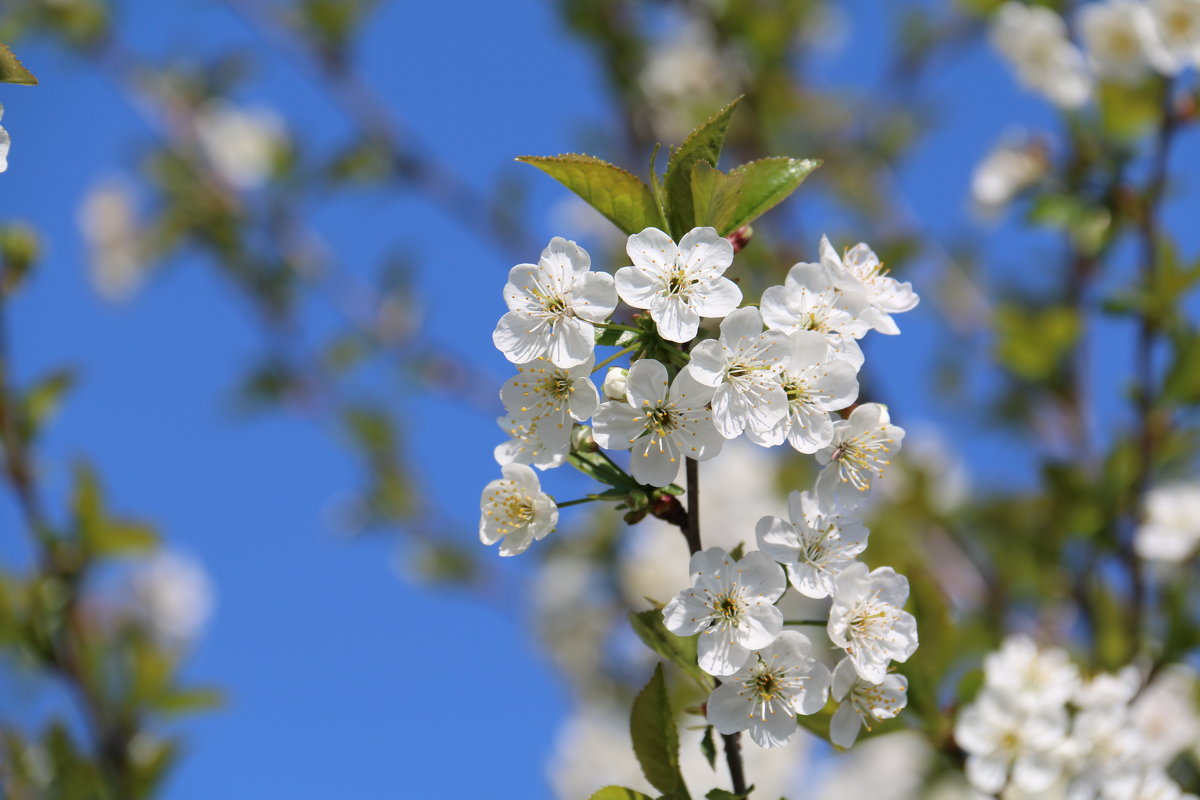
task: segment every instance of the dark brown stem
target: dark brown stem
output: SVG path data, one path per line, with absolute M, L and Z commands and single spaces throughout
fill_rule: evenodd
M 686 490 L 688 501 L 686 524 L 682 529 L 688 544 L 690 554 L 695 554 L 702 549 L 700 534 L 700 489 L 698 473 L 698 461 L 688 458 L 686 462 Z
M 688 458 L 685 465 L 688 503 L 687 515 L 681 528 L 687 540 L 690 553 L 694 555 L 702 549 L 700 533 L 700 486 L 698 472 L 698 461 Z M 740 732 L 732 734 L 722 734 L 726 761 L 730 775 L 734 795 L 741 795 L 747 792 L 740 746 Z

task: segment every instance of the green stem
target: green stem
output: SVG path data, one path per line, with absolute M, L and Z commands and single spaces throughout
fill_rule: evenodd
M 595 365 L 592 371 L 593 374 L 611 363 L 621 357 L 636 351 L 639 347 L 638 345 L 634 345 L 621 350 Z
M 641 329 L 635 327 L 622 324 L 606 322 L 592 322 L 591 324 L 596 327 L 619 330 L 637 333 L 642 333 Z
M 585 503 L 610 499 L 595 495 L 586 495 L 588 496 L 572 500 L 559 502 L 555 501 L 556 507 L 561 508 L 583 504 Z

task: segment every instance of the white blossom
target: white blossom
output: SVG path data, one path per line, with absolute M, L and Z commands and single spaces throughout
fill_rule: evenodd
M 692 587 L 683 591 L 669 602 L 663 611 L 664 622 L 668 630 L 680 636 L 700 635 L 698 641 L 698 663 L 706 672 L 718 676 L 732 675 L 745 664 L 751 652 L 767 646 L 778 637 L 783 628 L 783 614 L 774 604 L 786 590 L 786 580 L 780 567 L 762 552 L 750 552 L 740 561 L 735 561 L 722 548 L 711 548 L 694 554 L 690 561 Z
M 602 391 L 606 398 L 610 400 L 621 400 L 625 398 L 627 386 L 627 377 L 629 370 L 621 367 L 614 366 L 609 368 L 602 385 Z
M 794 716 L 815 714 L 823 708 L 827 699 L 831 678 L 828 668 L 812 658 L 812 642 L 801 633 L 789 630 L 783 632 L 773 644 L 753 655 L 742 668 L 714 690 L 707 704 L 708 719 L 721 734 L 730 734 L 749 729 L 751 739 L 761 747 L 774 747 L 784 743 L 798 730 Z
M 1147 6 L 1154 20 L 1154 32 L 1159 46 L 1166 57 L 1164 65 L 1171 74 L 1189 65 L 1200 65 L 1200 0 L 1148 0 Z
M 991 42 L 1015 68 L 1020 82 L 1028 88 L 1041 94 L 1060 107 L 1074 110 L 1087 102 L 1092 90 L 1092 82 L 1083 56 L 1070 40 L 1063 20 L 1054 10 L 1041 6 L 1032 6 L 1012 0 L 1003 4 L 993 16 L 990 33 Z
M 286 146 L 287 136 L 283 119 L 272 109 L 257 107 L 240 108 L 222 101 L 212 101 L 201 107 L 195 116 L 195 133 L 205 156 L 222 180 L 237 189 L 248 190 L 258 187 L 270 177 L 279 154 Z
M 817 492 L 825 499 L 853 506 L 861 502 L 861 495 L 869 490 L 874 480 L 882 477 L 884 470 L 899 451 L 905 434 L 904 429 L 891 424 L 886 406 L 878 403 L 866 403 L 855 408 L 848 418 L 834 422 L 831 442 L 815 454 L 818 462 L 825 466 L 817 480 Z
M 984 692 L 974 702 L 963 709 L 955 722 L 954 737 L 960 748 L 967 753 L 966 774 L 972 786 L 983 793 L 995 795 L 1008 785 L 1025 792 L 1041 792 L 1049 788 L 1059 779 L 1064 767 L 1064 744 L 1068 724 L 1066 710 L 1060 706 L 1040 706 L 1027 711 L 1016 708 L 1006 703 L 996 694 Z
M 888 271 L 873 250 L 863 242 L 846 251 L 844 257 L 839 257 L 827 237 L 823 235 L 819 246 L 821 260 L 835 275 L 846 276 L 860 287 L 872 312 L 866 318 L 878 332 L 895 336 L 901 331 L 890 315 L 910 311 L 918 305 L 919 297 L 913 290 L 910 282 L 900 282 L 888 275 Z
M 1021 139 L 1003 141 L 994 147 L 976 167 L 972 173 L 970 186 L 971 196 L 975 208 L 983 217 L 994 217 L 1020 193 L 1035 184 L 1046 174 L 1048 167 L 1046 156 L 1042 148 Z
M 513 556 L 525 551 L 533 540 L 540 540 L 555 529 L 558 519 L 558 508 L 550 496 L 542 492 L 536 473 L 527 465 L 512 463 L 501 467 L 502 478 L 491 482 L 484 488 L 481 499 L 480 539 L 486 546 L 500 542 L 500 556 Z
M 518 374 L 507 381 L 501 388 L 500 397 L 509 415 L 517 419 L 541 423 L 569 433 L 572 427 L 572 421 L 584 422 L 594 414 L 599 404 L 599 395 L 590 377 L 594 360 L 590 355 L 581 365 L 567 368 L 554 366 L 548 359 L 541 357 L 529 363 L 517 366 Z
M 142 252 L 142 237 L 130 189 L 121 182 L 109 181 L 94 187 L 87 193 L 79 210 L 79 225 L 89 251 L 89 276 L 94 289 L 104 298 L 111 301 L 125 300 L 136 291 L 146 276 L 146 262 Z
M 845 568 L 835 580 L 832 605 L 827 629 L 831 642 L 847 651 L 860 677 L 877 684 L 884 682 L 890 660 L 905 662 L 918 647 L 916 620 L 911 614 L 902 610 L 909 593 L 908 580 L 889 567 L 881 567 L 869 573 L 866 564 L 856 562 Z
M 1134 547 L 1138 555 L 1145 559 L 1167 562 L 1182 562 L 1194 555 L 1200 542 L 1200 482 L 1192 482 L 1169 484 L 1153 488 L 1147 492 L 1144 501 L 1144 519 L 1135 534 Z
M 707 460 L 718 454 L 724 441 L 714 426 L 708 405 L 713 395 L 713 388 L 699 383 L 684 370 L 669 384 L 667 369 L 659 361 L 644 359 L 636 361 L 628 372 L 626 402 L 610 401 L 601 404 L 593 419 L 593 436 L 600 447 L 612 450 L 631 450 L 630 471 L 637 481 L 663 487 L 675 479 L 684 458 Z
M 790 346 L 787 335 L 778 331 L 764 331 L 760 313 L 757 308 L 749 307 L 732 311 L 721 323 L 719 339 L 706 339 L 692 349 L 690 361 L 686 369 L 699 383 L 716 388 L 712 400 L 713 421 L 721 435 L 727 439 L 735 438 L 747 429 L 757 432 L 769 431 L 788 415 L 788 397 L 778 378 Z
M 861 286 L 850 282 L 823 263 L 798 263 L 791 268 L 782 286 L 770 286 L 763 292 L 761 303 L 763 320 L 769 329 L 791 333 L 797 331 L 817 331 L 825 336 L 831 347 L 857 369 L 863 364 L 863 354 L 856 340 L 862 338 L 878 322 L 878 313 L 871 307 Z
M 796 331 L 789 336 L 788 356 L 778 378 L 787 399 L 787 413 L 775 426 L 764 432 L 747 429 L 748 439 L 762 446 L 772 447 L 786 441 L 799 452 L 811 454 L 827 446 L 833 438 L 833 420 L 830 412 L 841 410 L 853 404 L 857 398 L 859 389 L 855 367 L 830 346 L 826 337 L 814 331 Z
M 1132 703 L 1131 712 L 1133 724 L 1138 732 L 1144 758 L 1151 764 L 1166 766 L 1181 752 L 1188 748 L 1196 748 L 1200 742 L 1200 680 L 1194 667 L 1182 664 L 1172 664 L 1162 669 Z
M 988 691 L 1002 698 L 1006 704 L 1022 709 L 1062 706 L 1075 695 L 1081 684 L 1078 668 L 1073 664 L 1065 650 L 1058 648 L 1039 648 L 1033 640 L 1025 636 L 1009 636 L 998 651 L 988 654 L 984 660 L 985 684 Z
M 854 744 L 860 730 L 865 725 L 870 731 L 873 723 L 896 717 L 907 704 L 907 678 L 897 674 L 888 674 L 882 683 L 877 684 L 862 679 L 857 673 L 851 659 L 845 657 L 837 664 L 832 675 L 832 698 L 840 704 L 831 721 L 830 735 L 834 744 L 846 748 Z
M 515 463 L 534 466 L 542 470 L 555 468 L 563 464 L 570 450 L 571 427 L 563 428 L 546 419 L 536 420 L 523 419 L 511 415 L 498 418 L 496 423 L 509 436 L 508 440 L 495 447 L 493 453 L 496 462 L 502 466 Z
M 711 23 L 704 19 L 691 18 L 649 47 L 645 63 L 637 77 L 638 85 L 645 97 L 655 132 L 662 141 L 682 140 L 696 123 L 695 112 L 715 101 L 722 102 L 740 93 L 746 68 L 738 52 L 728 48 L 718 48 L 713 36 Z
M 8 167 L 8 163 L 7 159 L 10 146 L 10 137 L 7 131 L 0 125 L 0 172 L 6 171 Z M 0 118 L 2 118 L 4 110 L 3 105 L 0 103 Z
M 494 345 L 513 363 L 527 363 L 545 355 L 555 366 L 570 367 L 584 363 L 593 355 L 595 339 L 593 323 L 606 321 L 616 307 L 617 299 L 612 277 L 605 273 L 590 272 L 590 256 L 573 241 L 555 236 L 541 255 L 538 264 L 519 264 L 510 270 L 504 293 L 509 311 L 502 316 L 493 333 Z
M 822 506 L 815 495 L 793 491 L 788 498 L 789 521 L 767 515 L 757 522 L 756 537 L 759 549 L 785 566 L 791 584 L 805 596 L 817 599 L 833 594 L 835 578 L 866 548 L 868 531 L 859 519 L 841 514 L 838 510 Z
M 615 275 L 616 287 L 621 299 L 631 306 L 648 310 L 662 337 L 674 342 L 686 342 L 695 337 L 701 317 L 723 318 L 737 307 L 742 298 L 741 290 L 723 274 L 733 261 L 733 245 L 710 227 L 694 229 L 683 236 L 678 245 L 664 232 L 655 228 L 648 228 L 628 238 L 627 252 L 634 265 L 620 268 Z
M 1172 71 L 1174 61 L 1162 47 L 1155 30 L 1154 19 L 1146 5 L 1138 0 L 1104 0 L 1081 7 L 1077 15 L 1079 30 L 1091 65 L 1099 77 L 1122 83 L 1136 83 L 1153 70 Z
M 127 576 L 126 587 L 131 613 L 155 639 L 166 645 L 175 647 L 184 646 L 192 642 L 201 631 L 212 613 L 213 603 L 213 589 L 210 579 L 201 564 L 192 558 L 173 552 L 160 552 L 134 566 Z

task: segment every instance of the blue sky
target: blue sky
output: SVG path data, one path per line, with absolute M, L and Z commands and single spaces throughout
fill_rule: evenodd
M 474 797 L 549 797 L 542 770 L 567 698 L 522 620 L 522 597 L 503 609 L 397 579 L 393 539 L 340 540 L 325 524 L 333 501 L 356 488 L 359 476 L 345 449 L 318 422 L 276 414 L 244 421 L 230 414 L 229 392 L 259 350 L 259 336 L 245 307 L 211 272 L 187 258 L 155 277 L 134 301 L 115 307 L 98 299 L 88 285 L 75 217 L 80 198 L 96 181 L 123 173 L 135 160 L 146 131 L 106 80 L 48 47 L 31 46 L 21 55 L 43 82 L 37 89 L 4 88 L 0 96 L 13 145 L 0 199 L 0 219 L 26 218 L 46 235 L 46 257 L 38 277 L 14 308 L 9 322 L 20 375 L 28 377 L 62 364 L 79 365 L 83 379 L 44 444 L 48 483 L 60 491 L 71 459 L 82 456 L 98 464 L 117 508 L 157 521 L 172 546 L 201 558 L 217 584 L 218 608 L 188 673 L 229 689 L 229 706 L 185 725 L 189 751 L 169 783 L 166 800 L 220 797 Z M 361 56 L 364 70 L 418 140 L 480 188 L 528 167 L 512 164 L 514 155 L 572 151 L 581 128 L 607 118 L 603 82 L 587 52 L 567 40 L 548 4 L 531 0 L 490 3 L 388 3 L 371 24 Z M 489 344 L 509 263 L 413 196 L 370 193 L 316 212 L 315 223 L 347 264 L 365 266 L 399 240 L 422 266 L 419 290 L 426 301 L 428 330 L 500 378 L 507 368 Z M 939 72 L 931 83 L 941 114 L 937 128 L 900 172 L 902 188 L 924 230 L 943 237 L 969 223 L 964 206 L 971 167 L 1007 128 L 1053 125 L 1050 108 L 1017 88 L 994 54 L 980 49 Z M 870 341 L 867 359 L 880 366 L 896 422 L 938 424 L 994 480 L 1021 480 L 1028 467 L 1002 435 L 978 436 L 964 417 L 931 395 L 929 349 L 946 331 L 930 302 L 902 321 L 903 337 Z M 498 436 L 492 421 L 455 404 L 433 399 L 410 403 L 412 441 L 436 498 L 471 532 L 481 487 L 497 473 L 489 453 Z M 235 43 L 259 49 L 263 42 L 217 2 L 130 0 L 122 30 L 139 51 L 168 54 Z M 293 60 L 272 57 L 239 99 L 278 106 L 298 126 L 307 149 L 332 147 L 348 130 L 338 111 Z M 832 85 L 875 86 L 882 66 L 887 18 L 871 0 L 846 3 L 851 37 L 842 50 L 816 61 L 819 79 Z M 997 264 L 1026 270 L 1056 256 L 1054 245 L 1007 224 L 987 235 Z M 547 179 L 531 181 L 532 228 L 541 238 L 573 232 L 551 229 L 551 210 L 566 192 Z M 1119 330 L 1103 333 L 1096 346 L 1122 364 L 1132 359 Z M 1183 142 L 1177 163 L 1200 164 L 1194 135 Z M 528 567 L 504 564 L 518 584 Z

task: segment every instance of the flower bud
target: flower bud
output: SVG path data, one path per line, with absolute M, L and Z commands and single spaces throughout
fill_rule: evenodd
M 584 425 L 577 425 L 573 427 L 571 435 L 571 448 L 573 452 L 595 452 L 599 449 L 592 435 L 591 427 Z
M 622 401 L 626 399 L 626 378 L 628 374 L 628 369 L 614 366 L 609 368 L 602 386 L 602 391 L 609 399 L 614 400 Z

